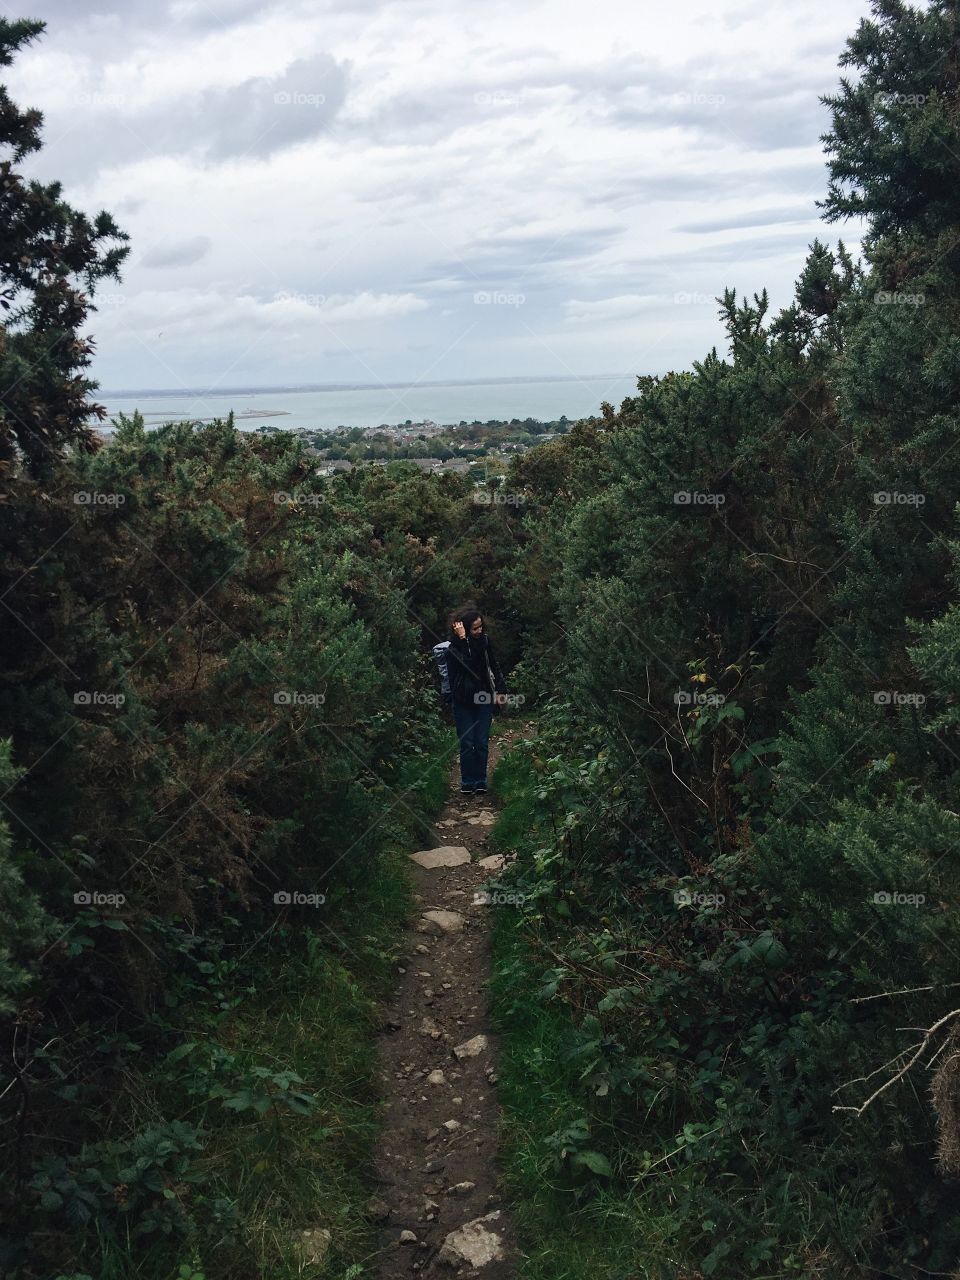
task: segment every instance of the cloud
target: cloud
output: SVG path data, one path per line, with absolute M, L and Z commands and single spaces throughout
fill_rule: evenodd
M 155 268 L 186 266 L 192 265 L 206 256 L 212 248 L 212 241 L 209 236 L 203 235 L 180 241 L 167 247 L 159 246 L 144 255 L 141 262 L 144 267 Z
M 571 323 L 588 323 L 600 320 L 617 320 L 636 316 L 658 300 L 656 295 L 645 295 L 627 294 L 590 301 L 570 300 L 565 303 L 567 321 Z
M 331 325 L 346 322 L 390 319 L 408 315 L 427 308 L 430 303 L 412 293 L 398 294 L 377 294 L 370 292 L 363 292 L 354 296 L 336 295 L 329 296 L 291 293 L 281 293 L 264 309 L 277 314 L 285 313 Z
M 688 363 L 725 338 L 713 305 L 677 307 L 675 294 L 712 299 L 727 285 L 770 291 L 774 307 L 788 303 L 810 242 L 819 231 L 814 203 L 827 185 L 819 138 L 829 120 L 819 96 L 836 88 L 842 43 L 869 9 L 869 0 L 839 0 L 818 14 L 815 36 L 806 11 L 791 0 L 688 0 L 648 19 L 628 0 L 593 0 L 588 10 L 549 0 L 529 9 L 504 0 L 415 0 L 33 0 L 31 7 L 50 27 L 3 76 L 14 102 L 43 110 L 45 147 L 22 166 L 30 176 L 63 181 L 67 199 L 84 210 L 111 209 L 132 240 L 121 284 L 90 321 L 97 344 L 94 374 L 112 386 L 259 376 L 264 382 L 517 376 L 629 367 L 645 373 Z M 479 306 L 473 298 L 483 292 L 515 301 Z
M 190 113 L 191 136 L 213 159 L 268 156 L 279 149 L 310 139 L 327 128 L 344 100 L 346 89 L 346 71 L 328 54 L 319 54 L 311 58 L 294 61 L 280 76 L 251 78 L 228 90 L 211 89 L 200 95 Z M 164 136 L 169 140 L 180 133 L 179 125 L 169 122 Z
M 796 205 L 785 208 L 749 211 L 731 215 L 681 224 L 676 230 L 687 233 L 699 234 L 793 222 L 809 222 L 818 220 L 818 212 L 812 202 L 808 205 Z

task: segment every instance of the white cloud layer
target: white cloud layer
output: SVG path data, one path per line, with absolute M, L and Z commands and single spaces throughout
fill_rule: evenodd
M 670 8 L 649 0 L 596 0 L 587 7 L 551 0 L 528 5 L 460 0 L 269 0 L 33 0 L 27 11 L 48 21 L 47 31 L 5 76 L 15 102 L 44 111 L 46 147 L 28 166 L 37 177 L 63 179 L 68 199 L 89 211 L 108 207 L 133 239 L 121 286 L 107 286 L 91 328 L 98 342 L 94 372 L 105 388 L 645 372 L 685 366 L 723 339 L 713 299 L 729 284 L 751 292 L 767 285 L 777 306 L 787 302 L 810 240 L 837 236 L 817 219 L 826 179 L 819 141 L 829 119 L 818 98 L 838 85 L 837 56 L 867 10 L 867 0 L 837 0 L 812 12 L 787 0 L 689 0 Z

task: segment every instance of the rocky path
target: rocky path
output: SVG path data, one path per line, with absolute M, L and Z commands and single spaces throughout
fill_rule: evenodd
M 454 789 L 455 769 L 451 773 L 452 796 L 435 824 L 435 847 L 411 853 L 418 914 L 411 929 L 394 999 L 387 1009 L 379 1044 L 381 1083 L 388 1107 L 374 1162 L 381 1189 L 369 1211 L 383 1226 L 383 1246 L 376 1274 L 382 1280 L 411 1276 L 488 1280 L 513 1280 L 515 1251 L 509 1212 L 499 1194 L 496 1162 L 499 1113 L 496 1089 L 496 1042 L 487 1013 L 490 913 L 497 908 L 480 901 L 484 883 L 503 862 L 486 848 L 494 816 L 490 795 L 462 796 Z M 500 750 L 518 730 L 509 730 L 491 742 L 491 771 Z

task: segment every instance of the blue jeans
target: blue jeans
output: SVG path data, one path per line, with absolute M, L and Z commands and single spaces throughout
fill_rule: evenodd
M 454 702 L 453 709 L 460 750 L 460 773 L 462 786 L 486 785 L 488 742 L 493 713 L 492 704 L 462 705 Z

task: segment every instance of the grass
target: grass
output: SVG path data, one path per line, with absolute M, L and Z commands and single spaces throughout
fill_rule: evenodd
M 244 1247 L 231 1257 L 221 1251 L 204 1261 L 203 1274 L 212 1280 L 265 1275 L 280 1280 L 295 1276 L 338 1277 L 367 1275 L 364 1261 L 376 1251 L 376 1230 L 364 1220 L 364 1205 L 374 1191 L 368 1179 L 372 1147 L 382 1119 L 375 1079 L 378 999 L 385 994 L 395 974 L 397 941 L 409 908 L 409 891 L 404 848 L 395 847 L 379 860 L 379 872 L 361 899 L 351 896 L 351 912 L 336 922 L 337 940 L 318 931 L 307 934 L 302 947 L 271 965 L 265 956 L 265 988 L 232 1026 L 231 1047 L 259 1062 L 272 1058 L 304 1079 L 307 1088 L 322 1100 L 312 1115 L 284 1115 L 272 1124 L 259 1117 L 243 1126 L 224 1112 L 221 1128 L 208 1148 L 213 1195 L 219 1189 L 236 1200 L 244 1230 Z M 316 1226 L 330 1231 L 334 1242 L 323 1266 L 305 1267 L 294 1242 L 298 1231 Z M 396 847 L 402 845 L 406 830 L 397 833 Z
M 502 1036 L 499 1072 L 502 1113 L 501 1153 L 506 1191 L 524 1255 L 518 1280 L 695 1280 L 695 1272 L 679 1269 L 670 1259 L 680 1251 L 671 1247 L 671 1220 L 657 1220 L 645 1210 L 641 1196 L 595 1189 L 588 1198 L 580 1198 L 561 1177 L 547 1139 L 583 1115 L 578 1066 L 569 1059 L 574 1030 L 565 1009 L 538 998 L 542 964 L 533 956 L 518 914 L 498 911 L 493 938 L 494 977 L 492 987 L 495 1020 Z M 524 753 L 515 751 L 502 756 L 493 779 L 503 803 L 492 837 L 499 849 L 516 852 L 521 860 L 537 845 L 535 776 Z

